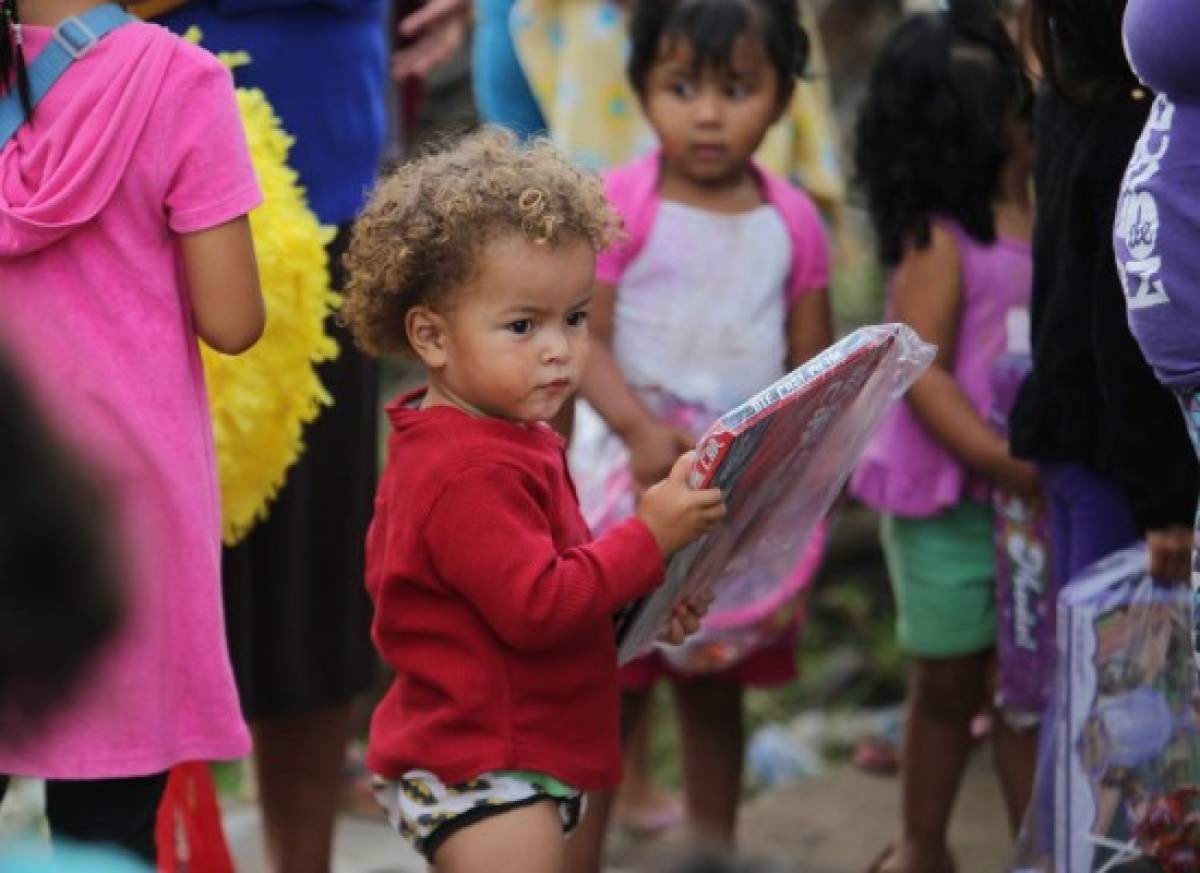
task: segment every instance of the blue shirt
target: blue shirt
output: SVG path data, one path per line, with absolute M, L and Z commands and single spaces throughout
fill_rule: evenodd
M 384 0 L 194 0 L 157 20 L 180 35 L 194 25 L 202 31 L 201 44 L 211 51 L 246 51 L 253 62 L 234 71 L 238 86 L 262 88 L 296 142 L 288 161 L 299 173 L 311 205 L 322 222 L 335 225 L 352 220 L 364 202 L 381 160 L 387 130 L 387 8 Z

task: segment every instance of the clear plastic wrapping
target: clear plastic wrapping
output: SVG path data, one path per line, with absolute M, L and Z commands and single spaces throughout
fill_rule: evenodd
M 721 487 L 727 497 L 728 517 L 718 528 L 672 556 L 664 585 L 625 613 L 618 623 L 622 664 L 646 651 L 660 635 L 673 607 L 688 595 L 708 589 L 717 596 L 692 647 L 726 634 L 732 636 L 762 623 L 796 597 L 806 547 L 887 411 L 931 363 L 936 350 L 903 324 L 862 327 L 716 421 L 700 439 L 689 481 L 693 487 Z
M 1191 641 L 1192 597 L 1190 586 L 1160 583 L 1146 575 L 1147 553 L 1143 545 L 1119 552 L 1094 565 L 1065 587 L 1058 600 L 1057 663 L 1052 722 L 1044 729 L 1036 789 L 1018 844 L 1014 873 L 1192 873 L 1200 869 L 1200 716 Z

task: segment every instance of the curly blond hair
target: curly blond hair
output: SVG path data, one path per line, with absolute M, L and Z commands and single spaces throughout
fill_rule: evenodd
M 550 142 L 541 140 L 520 144 L 511 134 L 488 128 L 463 138 L 450 147 L 405 164 L 380 182 L 354 228 L 345 263 L 349 274 L 341 316 L 364 352 L 376 355 L 410 352 L 404 323 L 408 312 L 418 304 L 443 309 L 452 301 L 453 293 L 473 278 L 481 249 L 490 241 L 514 233 L 534 244 L 553 246 L 583 240 L 600 252 L 618 239 L 619 220 L 604 197 L 598 176 L 573 165 Z

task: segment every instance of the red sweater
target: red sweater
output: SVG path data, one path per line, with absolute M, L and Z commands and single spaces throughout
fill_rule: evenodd
M 584 791 L 610 787 L 620 780 L 618 693 L 612 614 L 618 607 L 656 587 L 663 579 L 663 558 L 647 527 L 632 519 L 592 542 L 567 471 L 562 439 L 544 425 L 525 427 L 501 420 L 473 418 L 451 407 L 411 408 L 412 394 L 387 407 L 394 431 L 367 541 L 367 585 L 376 606 L 372 639 L 396 676 L 372 718 L 367 763 L 371 770 L 390 779 L 416 768 L 429 770 L 449 784 L 502 768 L 542 772 Z

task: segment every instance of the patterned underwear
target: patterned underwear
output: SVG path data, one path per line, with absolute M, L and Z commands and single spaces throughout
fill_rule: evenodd
M 582 816 L 584 801 L 582 794 L 550 778 L 533 773 L 502 771 L 486 773 L 468 781 L 448 786 L 427 770 L 411 770 L 395 781 L 376 776 L 371 787 L 377 801 L 387 814 L 390 822 L 417 851 L 431 863 L 438 848 L 454 833 L 483 819 L 544 800 L 554 800 L 557 804 L 564 833 L 573 832 Z

